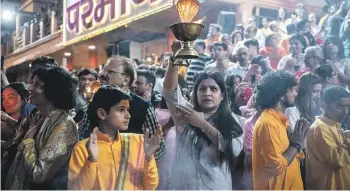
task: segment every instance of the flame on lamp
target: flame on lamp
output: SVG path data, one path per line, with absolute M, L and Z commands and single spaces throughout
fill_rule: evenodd
M 100 82 L 98 81 L 93 82 L 91 85 L 90 85 L 85 88 L 85 93 L 84 91 L 83 96 L 87 101 L 91 102 L 93 98 L 94 95 L 101 86 Z
M 188 23 L 192 22 L 192 21 L 198 13 L 199 12 L 200 4 L 198 1 L 199 0 L 179 0 L 176 6 L 177 6 L 177 11 L 181 22 L 188 22 Z
M 198 20 L 193 22 L 194 23 L 201 24 L 205 19 L 205 15 L 204 17 Z

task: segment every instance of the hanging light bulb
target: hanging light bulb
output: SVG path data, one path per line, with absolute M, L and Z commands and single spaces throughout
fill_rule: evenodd
M 198 13 L 199 12 L 200 4 L 198 1 L 199 0 L 179 0 L 177 4 L 177 11 L 181 22 L 188 22 L 188 23 L 192 22 L 195 17 Z

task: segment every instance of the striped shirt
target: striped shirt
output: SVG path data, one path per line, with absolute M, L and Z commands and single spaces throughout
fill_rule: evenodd
M 207 62 L 208 64 L 211 60 L 211 58 L 209 55 L 205 54 L 201 54 L 197 59 L 192 59 L 190 65 L 187 70 L 186 76 L 185 80 L 186 78 L 187 87 L 189 88 L 193 88 L 194 82 L 194 77 L 199 73 L 203 72 L 204 69 L 206 65 Z
M 220 73 L 221 77 L 222 75 L 225 80 L 227 76 L 235 74 L 232 72 L 236 72 L 230 68 L 236 68 L 238 67 L 236 63 L 229 62 L 227 67 L 217 68 L 217 63 L 216 61 L 212 63 L 205 66 L 207 67 L 204 68 L 204 72 L 216 72 Z

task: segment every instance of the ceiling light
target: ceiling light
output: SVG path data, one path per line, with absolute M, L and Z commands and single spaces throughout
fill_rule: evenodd
M 8 21 L 14 20 L 13 19 L 14 12 L 8 11 L 10 10 L 6 10 L 2 12 L 2 19 Z
M 92 45 L 91 45 L 87 47 L 91 50 L 97 49 L 96 48 L 96 46 Z
M 64 55 L 65 56 L 69 57 L 70 55 L 71 57 L 71 53 L 69 52 L 65 52 Z

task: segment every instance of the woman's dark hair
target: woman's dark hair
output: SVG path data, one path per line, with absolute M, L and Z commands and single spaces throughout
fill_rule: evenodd
M 295 104 L 297 107 L 301 115 L 299 116 L 304 117 L 311 123 L 313 123 L 315 119 L 316 114 L 320 112 L 320 101 L 319 103 L 315 103 L 313 97 L 312 98 L 313 89 L 316 84 L 322 84 L 322 80 L 315 74 L 309 72 L 304 74 L 303 74 L 299 80 L 298 85 L 298 90 L 297 92 L 298 94 L 295 99 Z
M 54 104 L 54 107 L 60 109 L 65 110 L 69 110 L 75 107 L 76 103 L 76 86 L 74 86 L 73 79 L 69 72 L 60 67 L 40 67 L 33 71 L 32 78 L 36 76 L 41 80 L 44 84 L 43 88 L 45 97 Z
M 340 60 L 344 58 L 345 57 L 344 54 L 344 46 L 341 40 L 338 36 L 330 36 L 332 37 L 327 37 L 322 46 L 324 53 L 325 58 L 327 59 L 329 57 L 328 55 L 327 46 L 332 43 L 333 44 L 337 46 L 338 47 L 338 51 L 337 58 Z
M 55 59 L 47 56 L 40 56 L 42 57 L 38 57 L 31 62 L 30 66 L 30 70 L 31 72 L 40 67 L 47 66 L 58 66 L 58 65 Z
M 332 66 L 328 64 L 323 64 L 325 65 L 321 65 L 317 67 L 314 71 L 314 73 L 318 75 L 321 79 L 323 83 L 326 83 L 328 79 L 333 77 L 333 68 Z
M 223 77 L 219 73 L 215 72 L 216 73 L 203 73 L 199 74 L 196 80 L 194 86 L 193 95 L 194 111 L 202 111 L 201 107 L 198 102 L 197 95 L 197 91 L 201 82 L 206 79 L 212 79 L 216 82 L 220 89 L 223 97 L 223 99 L 214 115 L 209 120 L 214 124 L 213 126 L 220 132 L 223 137 L 225 144 L 223 147 L 225 151 L 220 153 L 220 157 L 221 163 L 223 160 L 227 161 L 231 169 L 234 169 L 235 159 L 232 148 L 232 139 L 241 136 L 243 133 L 242 129 L 239 124 L 234 118 L 231 113 L 228 100 L 227 92 Z M 205 135 L 203 131 L 196 127 L 190 126 L 185 129 L 182 135 L 185 137 L 191 136 L 190 140 L 194 142 L 191 143 L 200 151 L 192 151 L 197 153 L 197 159 L 199 159 L 199 154 L 202 149 L 206 146 L 213 145 L 209 138 Z M 200 169 L 205 170 L 199 163 Z
M 265 57 L 261 55 L 256 55 L 258 56 L 253 57 L 251 63 L 251 64 L 255 64 L 261 67 L 262 71 L 261 70 L 261 75 L 264 75 L 270 71 L 265 60 Z
M 16 92 L 17 90 L 17 92 L 21 98 L 22 102 L 26 103 L 29 97 L 29 93 L 28 88 L 23 82 L 12 82 L 14 83 L 10 83 L 8 86 L 4 87 L 3 91 L 7 88 L 11 88 L 15 90 Z
M 295 77 L 288 73 L 283 71 L 273 71 L 268 73 L 261 79 L 259 85 L 255 88 L 257 88 L 257 93 L 256 102 L 258 106 L 262 109 L 266 109 L 273 108 L 288 91 L 290 89 L 297 85 L 297 83 Z
M 231 88 L 235 88 L 234 86 L 235 84 L 234 85 L 234 80 L 235 78 L 239 78 L 242 83 L 242 79 L 243 80 L 241 76 L 237 75 L 229 75 L 228 77 L 227 75 L 225 82 L 226 86 L 230 87 Z
M 100 107 L 108 113 L 109 113 L 111 107 L 119 103 L 123 100 L 131 100 L 131 97 L 126 93 L 122 91 L 118 88 L 115 86 L 106 85 L 99 88 L 97 92 L 94 95 L 92 102 L 90 103 L 88 107 L 87 112 L 88 119 L 93 127 L 98 127 L 100 119 L 97 115 L 97 111 Z
M 291 42 L 295 40 L 296 41 L 300 42 L 302 44 L 303 48 L 302 52 L 303 54 L 305 50 L 308 46 L 305 38 L 302 34 L 298 33 L 294 35 L 289 39 L 289 43 L 291 44 Z

